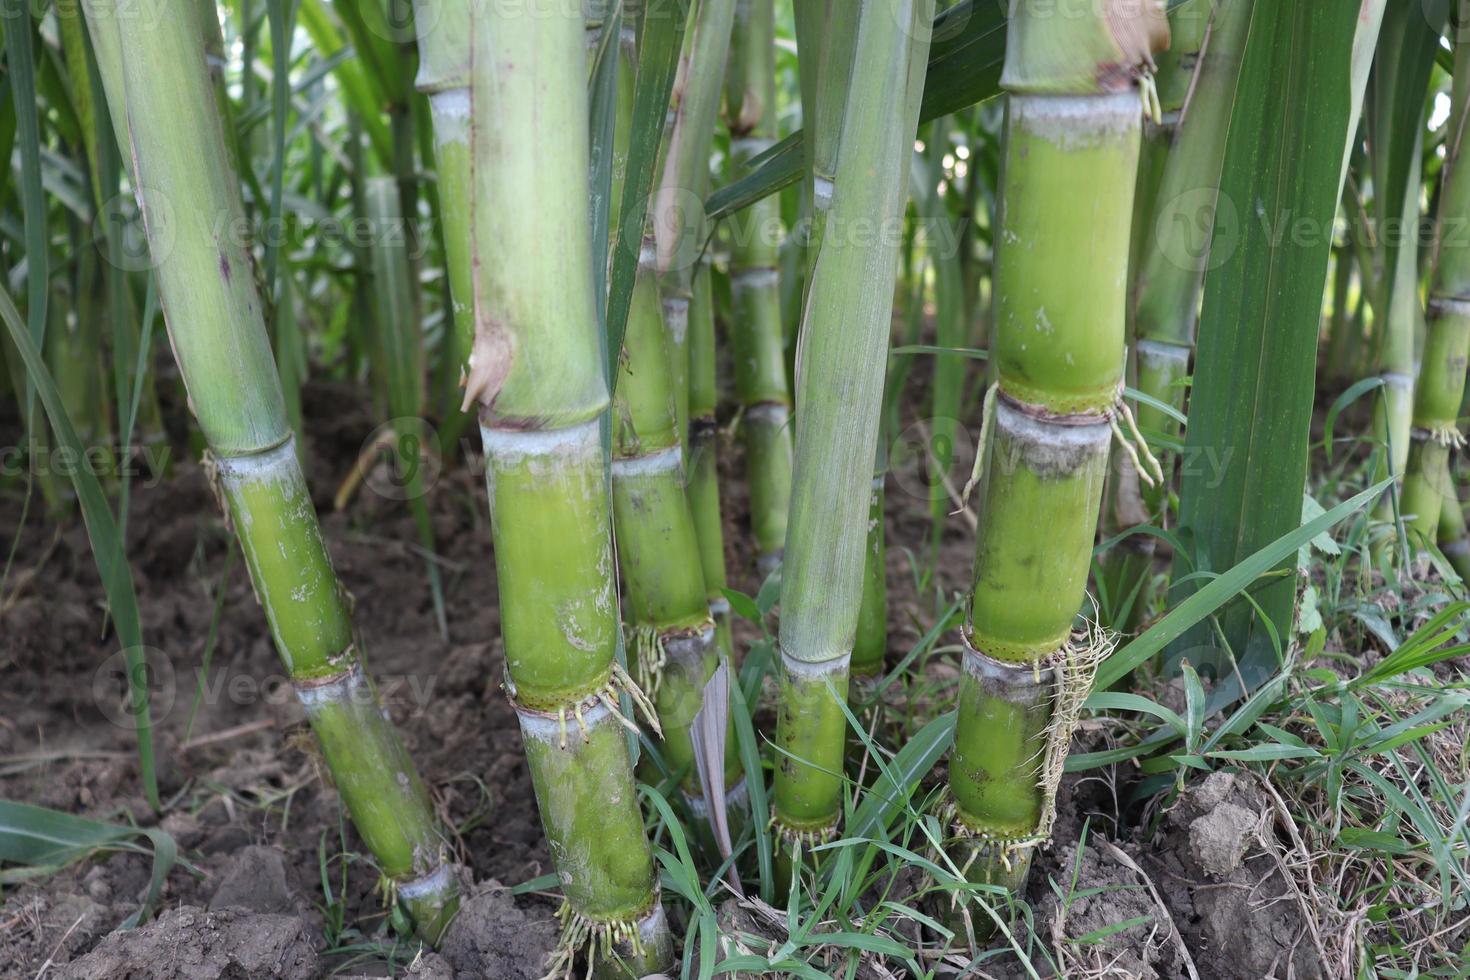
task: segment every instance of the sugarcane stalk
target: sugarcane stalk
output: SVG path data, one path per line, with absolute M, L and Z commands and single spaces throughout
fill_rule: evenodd
M 1410 527 L 1424 541 L 1433 540 L 1439 529 L 1442 507 L 1448 491 L 1448 461 L 1451 450 L 1465 444 L 1457 425 L 1465 391 L 1467 362 L 1470 358 L 1470 250 L 1452 238 L 1470 217 L 1470 166 L 1465 163 L 1466 135 L 1470 128 L 1470 40 L 1460 39 L 1455 43 L 1455 73 L 1435 236 L 1430 258 L 1433 270 L 1427 307 L 1427 326 L 1421 366 L 1415 392 L 1411 444 L 1404 482 L 1402 513 L 1412 516 Z M 1456 0 L 1457 24 L 1470 23 L 1470 1 Z
M 236 233 L 245 216 L 238 183 L 230 164 L 195 17 L 149 19 L 119 16 L 113 3 L 105 0 L 86 8 L 93 33 L 110 37 L 120 50 L 133 170 L 172 345 L 198 422 L 211 450 L 213 471 L 277 646 L 340 793 L 364 842 L 426 939 L 435 942 L 457 905 L 457 884 L 446 863 L 447 846 L 424 785 L 386 716 L 361 663 L 362 642 L 353 629 L 346 594 L 337 580 L 300 467 L 268 341 L 250 255 Z
M 785 542 L 792 481 L 791 399 L 787 373 L 780 301 L 779 255 L 780 235 L 779 197 L 770 195 L 730 219 L 732 306 L 730 328 L 736 392 L 742 411 L 740 430 L 745 449 L 752 532 L 756 544 L 758 569 L 764 576 L 778 567 Z M 738 179 L 749 170 L 749 160 L 772 146 L 776 133 L 774 0 L 739 0 L 726 84 L 725 121 L 731 137 L 731 179 Z
M 1146 120 L 1137 182 L 1128 314 L 1133 341 L 1129 365 L 1138 390 L 1182 412 L 1198 320 L 1199 297 L 1209 262 L 1209 248 L 1225 141 L 1252 4 L 1243 0 L 1220 0 L 1211 4 L 1190 4 L 1174 8 L 1170 16 L 1171 46 L 1161 62 L 1156 81 L 1162 113 L 1159 123 Z M 1104 533 L 1110 537 L 1142 524 L 1162 525 L 1167 517 L 1168 492 L 1175 466 L 1175 453 L 1164 450 L 1159 457 L 1163 480 L 1141 477 L 1128 454 L 1120 450 L 1114 452 L 1103 519 Z M 1149 587 L 1156 541 L 1151 535 L 1132 535 L 1103 555 L 1103 574 L 1112 603 L 1129 611 L 1116 626 L 1135 629 L 1153 603 Z M 1139 428 L 1177 443 L 1182 429 L 1176 416 L 1143 402 L 1136 409 Z
M 1153 69 L 1152 52 L 1168 45 L 1162 5 L 1066 0 L 1054 17 L 1020 0 L 1012 4 L 1002 85 L 1007 95 L 1000 226 L 996 233 L 994 360 L 998 377 L 986 401 L 977 547 L 954 751 L 949 770 L 954 857 L 973 882 L 1020 888 L 1036 845 L 1049 837 L 1057 788 L 1076 716 L 1110 640 L 1094 630 L 1073 631 L 1083 601 L 1124 372 L 1127 266 L 1141 138 L 1141 106 L 1136 84 Z
M 601 420 L 611 401 L 600 346 L 590 229 L 587 73 L 582 11 L 561 5 L 528 12 L 502 4 L 471 5 L 471 134 L 474 339 L 466 370 L 465 405 L 479 406 L 510 696 L 518 714 L 547 839 L 562 886 L 564 933 L 551 972 L 566 972 L 583 947 L 601 974 L 639 976 L 671 967 L 672 947 L 640 808 L 617 698 L 638 689 L 616 664 L 619 619 L 612 535 L 612 506 Z
M 1447 471 L 1444 477 L 1445 494 L 1442 502 L 1438 534 L 1439 548 L 1463 581 L 1470 582 L 1470 538 L 1464 511 L 1464 505 L 1460 500 L 1452 477 Z
M 693 278 L 689 316 L 689 409 L 690 417 L 687 449 L 686 494 L 695 529 L 710 612 L 715 621 L 719 646 L 728 660 L 734 657 L 730 620 L 731 608 L 723 590 L 728 585 L 716 456 L 717 430 L 716 340 L 711 275 L 712 262 L 707 252 L 700 259 Z
M 782 662 L 774 823 L 789 853 L 834 834 L 841 815 L 845 721 L 843 710 L 862 597 L 871 481 L 879 431 L 891 306 L 897 271 L 897 236 L 859 233 L 859 227 L 897 228 L 903 211 L 933 6 L 931 0 L 904 0 L 895 7 L 884 4 L 833 7 L 832 19 L 849 19 L 856 69 L 828 72 L 825 58 L 819 90 L 837 89 L 845 97 L 840 119 L 831 120 L 841 148 L 831 171 L 816 171 L 817 198 L 830 200 L 808 283 L 798 357 L 795 429 L 796 461 L 783 566 L 779 644 Z
M 1408 460 L 1413 422 L 1414 352 L 1415 337 L 1424 331 L 1424 317 L 1419 291 L 1418 238 L 1417 233 L 1396 248 L 1391 285 L 1379 355 L 1379 377 L 1383 385 L 1374 412 L 1374 441 L 1385 448 L 1375 474 L 1375 481 L 1387 478 L 1402 479 Z M 1397 217 L 1417 231 L 1422 173 L 1421 137 L 1415 140 Z M 1392 495 L 1385 495 L 1378 505 L 1377 515 L 1380 520 L 1393 521 Z M 1385 185 L 1383 192 L 1389 195 L 1396 192 Z M 1380 234 L 1390 234 L 1386 223 Z
M 683 445 L 687 500 L 693 521 L 710 611 L 715 620 L 720 648 L 728 657 L 732 652 L 728 602 L 722 593 L 727 581 L 715 453 L 715 326 L 708 250 L 709 226 L 701 205 L 709 190 L 709 159 L 737 0 L 701 0 L 692 16 L 674 87 L 674 97 L 653 206 L 657 267 L 675 399 L 676 428 Z
M 689 327 L 695 267 L 709 233 L 702 205 L 709 185 L 709 157 L 719 100 L 721 73 L 726 62 L 737 0 L 701 0 L 692 14 L 671 95 L 669 119 L 652 207 L 657 264 L 675 396 L 677 426 L 681 441 L 687 438 L 690 421 L 689 373 L 691 369 Z
M 630 655 L 639 682 L 654 698 L 663 732 L 663 751 L 689 799 L 702 798 L 690 729 L 703 700 L 704 687 L 718 666 L 720 653 L 709 605 L 695 523 L 687 501 L 678 423 L 673 407 L 676 380 L 669 366 L 668 338 L 657 288 L 654 241 L 645 238 L 636 278 L 614 402 L 612 427 L 614 524 L 633 640 Z M 728 766 L 727 777 L 739 779 L 739 766 Z M 729 762 L 739 763 L 732 750 Z

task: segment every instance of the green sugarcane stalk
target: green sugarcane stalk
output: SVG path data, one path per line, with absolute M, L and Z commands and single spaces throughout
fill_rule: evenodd
M 1390 477 L 1401 480 L 1407 467 L 1413 424 L 1414 341 L 1425 329 L 1419 290 L 1418 238 L 1416 234 L 1396 249 L 1392 280 L 1391 289 L 1379 351 L 1378 375 L 1383 384 L 1375 409 L 1373 427 L 1375 443 L 1387 447 L 1374 474 L 1375 481 Z M 1417 231 L 1422 180 L 1422 132 L 1415 142 L 1396 217 Z M 1386 494 L 1378 505 L 1376 517 L 1390 523 L 1394 520 L 1392 495 Z M 1395 189 L 1384 186 L 1383 194 L 1395 194 Z M 1379 234 L 1390 234 L 1386 223 Z
M 717 430 L 716 336 L 712 287 L 712 261 L 707 251 L 700 260 L 693 279 L 689 315 L 689 424 L 687 449 L 686 495 L 694 523 L 710 611 L 716 624 L 718 642 L 724 655 L 733 661 L 734 655 L 730 621 L 731 607 L 724 593 L 727 583 L 723 530 L 716 456 Z
M 681 778 L 682 791 L 695 809 L 705 804 L 690 730 L 703 702 L 704 687 L 719 666 L 721 653 L 703 574 L 704 559 L 687 493 L 683 447 L 688 431 L 688 325 L 692 296 L 692 273 L 705 224 L 702 208 L 695 208 L 685 229 L 670 210 L 681 203 L 680 180 L 695 184 L 692 201 L 703 200 L 698 165 L 707 159 L 717 91 L 705 77 L 696 85 L 690 69 L 696 58 L 707 65 L 722 60 L 731 18 L 727 0 L 701 5 L 674 90 L 678 103 L 667 142 L 663 178 L 655 193 L 651 233 L 643 241 L 615 391 L 612 425 L 614 526 L 633 639 L 629 655 L 641 685 L 654 699 L 663 733 L 663 758 Z M 734 734 L 727 741 L 725 789 L 734 790 L 741 773 Z M 632 103 L 620 103 L 616 128 L 632 130 Z
M 1111 642 L 1091 630 L 1074 635 L 1074 621 L 1083 602 L 1123 374 L 1129 243 L 1141 139 L 1141 106 L 1135 84 L 1152 69 L 1152 52 L 1167 45 L 1168 28 L 1160 5 L 1066 0 L 1055 17 L 1025 0 L 1013 0 L 1002 86 L 1008 92 L 1000 224 L 996 237 L 994 361 L 998 379 L 988 398 L 976 555 L 954 753 L 949 770 L 955 854 L 971 881 L 1020 888 L 1036 845 L 1049 836 L 1057 788 L 1077 711 Z
M 714 308 L 710 282 L 709 227 L 701 205 L 709 190 L 709 159 L 737 0 L 702 0 L 693 14 L 674 87 L 674 101 L 653 206 L 657 264 L 674 386 L 677 430 L 684 445 L 686 496 L 694 524 L 710 611 L 715 621 L 720 648 L 728 658 L 732 653 L 729 603 L 722 592 L 727 582 L 715 451 L 716 413 Z
M 616 665 L 619 619 L 612 537 L 611 497 L 600 421 L 610 404 L 600 345 L 590 227 L 587 71 L 582 11 L 562 5 L 530 16 L 508 4 L 471 5 L 471 127 L 474 339 L 466 370 L 466 405 L 479 404 L 510 694 L 517 710 L 547 838 L 563 889 L 565 931 L 552 971 L 567 970 L 580 947 L 587 946 L 595 968 L 608 975 L 658 973 L 672 965 L 672 945 L 640 809 L 617 697 L 637 689 Z
M 1445 495 L 1442 503 L 1438 536 L 1441 551 L 1464 581 L 1470 582 L 1470 536 L 1462 503 L 1459 499 L 1452 477 L 1447 471 L 1444 476 Z
M 212 452 L 214 472 L 277 646 L 356 828 L 425 938 L 435 942 L 457 904 L 457 884 L 446 862 L 447 845 L 426 791 L 364 672 L 345 592 L 337 580 L 300 467 L 268 341 L 249 253 L 237 231 L 245 217 L 239 186 L 229 160 L 195 17 L 119 17 L 111 1 L 88 6 L 90 28 L 120 49 L 131 153 L 138 192 L 172 345 L 198 422 Z
M 702 799 L 690 729 L 703 703 L 704 687 L 719 665 L 720 654 L 704 579 L 695 523 L 687 501 L 677 418 L 673 409 L 677 381 L 669 365 L 668 338 L 657 288 L 654 241 L 645 238 L 625 338 L 612 417 L 614 525 L 633 638 L 630 653 L 640 685 L 654 698 L 662 728 L 664 755 L 691 801 Z M 733 737 L 728 743 L 727 787 L 740 777 Z
M 795 848 L 831 837 L 840 819 L 849 668 L 861 606 L 871 480 L 879 430 L 891 306 L 897 271 L 897 235 L 860 233 L 860 228 L 895 229 L 901 223 L 933 12 L 933 0 L 904 0 L 895 7 L 885 4 L 833 7 L 830 18 L 852 22 L 833 31 L 854 37 L 854 71 L 822 69 L 821 91 L 836 89 L 845 97 L 840 119 L 829 119 L 841 148 L 832 170 L 818 169 L 813 182 L 826 219 L 808 282 L 798 358 L 795 443 L 797 454 L 783 567 L 780 642 L 782 667 L 774 822 L 786 845 Z
M 702 0 L 692 14 L 671 95 L 668 129 L 661 147 L 660 175 L 652 206 L 657 262 L 675 393 L 677 426 L 681 441 L 687 437 L 690 421 L 689 396 L 690 346 L 689 329 L 695 269 L 710 230 L 702 206 L 709 184 L 709 158 L 720 95 L 721 70 L 726 63 L 737 0 Z
M 1136 193 L 1128 316 L 1134 341 L 1129 364 L 1138 390 L 1181 412 L 1185 406 L 1187 377 L 1198 323 L 1199 299 L 1209 262 L 1209 248 L 1227 131 L 1251 7 L 1245 0 L 1221 0 L 1175 8 L 1170 17 L 1171 47 L 1161 62 L 1157 83 L 1163 116 L 1159 125 L 1146 121 Z M 1159 460 L 1164 479 L 1149 487 L 1125 452 L 1114 452 L 1103 522 L 1108 537 L 1142 524 L 1164 525 L 1176 454 L 1164 451 Z M 1134 630 L 1153 603 L 1149 586 L 1156 540 L 1150 535 L 1132 535 L 1108 551 L 1103 559 L 1103 575 L 1113 604 L 1127 603 L 1128 615 L 1116 626 Z M 1181 437 L 1181 425 L 1174 415 L 1141 402 L 1136 410 L 1139 427 L 1176 443 Z
M 770 195 L 731 218 L 731 342 L 736 392 L 742 409 L 741 434 L 745 448 L 752 531 L 756 546 L 758 570 L 765 576 L 778 567 L 785 544 L 792 478 L 791 397 L 787 374 L 780 302 L 779 254 L 780 236 L 779 197 Z M 726 84 L 725 121 L 731 137 L 732 181 L 748 173 L 750 160 L 772 146 L 776 135 L 774 0 L 739 0 Z
M 1416 339 L 1424 334 L 1424 312 L 1420 296 L 1419 237 L 1422 181 L 1422 106 L 1433 67 L 1432 49 L 1439 45 L 1444 22 L 1436 23 L 1429 6 L 1421 10 L 1397 5 L 1380 14 L 1380 34 L 1376 53 L 1362 54 L 1367 38 L 1355 38 L 1354 58 L 1372 57 L 1371 98 L 1366 102 L 1367 162 L 1373 185 L 1374 231 L 1371 258 L 1377 281 L 1371 297 L 1379 328 L 1375 331 L 1376 373 L 1382 384 L 1375 402 L 1373 433 L 1375 444 L 1386 448 L 1377 458 L 1374 481 L 1403 478 L 1409 452 L 1412 426 Z M 1396 495 L 1388 493 L 1379 502 L 1374 516 L 1389 526 L 1395 522 Z M 1377 539 L 1374 550 L 1381 555 L 1395 540 L 1394 534 Z
M 1436 231 L 1430 259 L 1433 271 L 1427 307 L 1427 327 L 1421 366 L 1415 393 L 1410 452 L 1404 482 L 1402 513 L 1413 516 L 1409 527 L 1426 542 L 1438 534 L 1443 501 L 1454 490 L 1447 476 L 1450 450 L 1465 443 L 1456 423 L 1465 394 L 1467 361 L 1470 357 L 1470 253 L 1455 233 L 1470 217 L 1470 168 L 1462 155 L 1470 148 L 1465 137 L 1470 128 L 1470 40 L 1460 39 L 1455 46 L 1455 72 Z M 1456 0 L 1457 25 L 1470 23 L 1470 0 Z
M 1164 180 L 1183 115 L 1201 62 L 1215 0 L 1175 6 L 1169 13 L 1170 49 L 1160 57 L 1154 81 L 1159 101 L 1160 121 L 1145 119 L 1134 201 L 1134 217 L 1129 260 L 1130 302 L 1126 313 L 1129 342 L 1128 375 L 1138 385 L 1174 387 L 1187 371 L 1188 353 L 1160 359 L 1152 347 L 1141 352 L 1135 307 L 1145 279 L 1140 270 L 1146 257 L 1156 263 L 1158 246 L 1156 226 L 1161 201 L 1172 207 L 1175 199 L 1165 197 Z M 1126 611 L 1113 625 L 1128 632 L 1137 626 L 1152 603 L 1149 586 L 1156 540 L 1149 535 L 1133 535 L 1119 542 L 1102 556 L 1101 572 L 1114 611 Z M 1166 487 L 1146 487 L 1129 455 L 1120 447 L 1114 447 L 1101 522 L 1103 537 L 1111 538 L 1139 524 L 1162 523 L 1168 499 Z M 1139 406 L 1138 413 L 1149 423 L 1160 422 L 1168 426 L 1164 434 L 1177 439 L 1178 421 L 1150 406 Z M 1167 392 L 1164 400 L 1183 402 L 1183 387 Z

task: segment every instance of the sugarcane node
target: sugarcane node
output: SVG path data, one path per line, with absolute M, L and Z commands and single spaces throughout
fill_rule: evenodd
M 1034 420 L 1061 427 L 1082 427 L 1108 423 L 1115 417 L 1118 401 L 1116 393 L 1110 393 L 1106 401 L 1101 401 L 1075 411 L 1060 411 L 1052 406 L 1062 400 L 1056 399 L 1049 403 L 1025 400 L 1012 389 L 1019 387 L 1013 379 L 1002 378 L 996 385 L 999 402 L 1006 409 Z
M 779 284 L 780 274 L 778 269 L 764 266 L 742 268 L 731 273 L 730 278 L 731 289 L 736 291 L 768 289 Z
M 1470 317 L 1470 297 L 1435 295 L 1429 299 L 1427 306 L 1427 312 L 1430 317 L 1443 316 Z
M 749 801 L 749 790 L 743 773 L 737 771 L 726 775 L 725 803 L 727 809 L 747 809 Z M 680 791 L 693 817 L 699 820 L 707 820 L 710 815 L 709 804 L 703 795 L 694 794 L 682 788 Z
M 995 658 L 974 647 L 966 635 L 967 648 L 963 657 L 964 671 L 977 680 L 986 694 L 1017 706 L 1035 706 L 1052 696 L 1055 677 L 1053 661 L 1061 657 L 1061 650 L 1046 658 L 1024 661 L 1014 661 Z
M 708 651 L 715 643 L 716 634 L 713 617 L 691 627 L 678 627 L 666 630 L 662 633 L 661 640 L 665 655 L 665 666 L 674 666 L 686 669 L 694 669 L 701 666 Z
M 777 815 L 773 815 L 767 828 L 776 833 L 779 839 L 793 848 L 805 847 L 809 848 L 828 843 L 836 838 L 840 825 L 840 815 L 829 820 L 804 824 L 792 821 L 788 818 Z
M 350 657 L 350 666 L 335 673 L 313 677 L 293 678 L 292 684 L 300 703 L 308 709 L 320 705 L 352 702 L 361 696 L 360 692 L 367 684 L 365 672 L 357 658 L 355 643 L 348 646 L 339 657 Z

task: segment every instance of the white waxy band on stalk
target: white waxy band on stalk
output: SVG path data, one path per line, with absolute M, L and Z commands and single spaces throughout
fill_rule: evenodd
M 661 475 L 679 469 L 681 462 L 681 449 L 677 445 L 643 456 L 613 459 L 611 466 L 614 479 L 625 479 L 643 476 Z
M 825 678 L 848 673 L 850 668 L 851 652 L 846 652 L 825 660 L 811 663 L 796 659 L 782 649 L 781 654 L 783 669 L 794 678 L 809 681 L 816 681 Z
M 814 177 L 813 190 L 814 205 L 818 211 L 826 211 L 830 209 L 833 200 L 834 188 L 833 181 L 829 178 L 819 175 Z
M 294 434 L 290 434 L 282 443 L 257 452 L 250 452 L 237 455 L 215 457 L 215 466 L 221 480 L 227 486 L 236 486 L 251 482 L 279 479 L 282 475 L 299 469 L 299 462 L 296 452 L 296 442 Z
M 1431 314 L 1439 312 L 1458 317 L 1470 317 L 1470 300 L 1459 299 L 1447 297 L 1433 297 L 1429 301 L 1427 310 Z
M 674 296 L 665 298 L 663 302 L 664 319 L 666 329 L 677 345 L 684 344 L 688 332 L 690 302 L 687 298 Z
M 1142 339 L 1135 344 L 1135 351 L 1141 359 L 1152 361 L 1187 362 L 1191 355 L 1191 348 L 1165 341 Z
M 372 696 L 360 663 L 354 665 L 341 673 L 328 678 L 293 683 L 298 700 L 308 712 L 315 708 L 329 705 L 369 703 Z
M 438 868 L 427 874 L 411 881 L 397 885 L 396 890 L 399 897 L 410 900 L 437 895 L 449 890 L 453 883 L 453 876 L 449 865 L 441 864 Z
M 715 644 L 716 636 L 714 624 L 710 622 L 693 634 L 680 636 L 666 636 L 663 641 L 664 651 L 670 663 L 698 664 Z
M 725 792 L 726 809 L 745 809 L 748 805 L 748 788 L 744 776 Z M 694 796 L 685 792 L 684 797 L 693 816 L 697 819 L 708 819 L 710 814 L 709 804 L 704 796 Z
M 493 428 L 481 423 L 482 448 L 493 466 L 512 466 L 524 460 L 557 456 L 578 457 L 601 454 L 600 421 L 595 418 L 590 421 L 559 429 L 523 430 Z
M 731 275 L 730 280 L 732 289 L 739 290 L 771 288 L 779 285 L 779 271 L 772 268 L 754 267 L 737 271 Z
M 1069 451 L 1097 451 L 1098 447 L 1107 448 L 1113 436 L 1113 430 L 1103 415 L 1077 422 L 1072 419 L 1041 419 L 1013 405 L 1004 395 L 995 401 L 995 425 L 1012 436 L 1023 441 Z
M 516 710 L 524 738 L 561 746 L 564 742 L 569 746 L 581 743 L 581 732 L 591 730 L 602 724 L 621 724 L 613 715 L 611 709 L 599 701 L 582 703 L 580 717 L 569 707 L 563 716 L 523 708 L 517 705 Z
M 471 114 L 471 98 L 469 89 L 464 87 L 448 89 L 434 93 L 429 96 L 432 111 L 437 117 L 445 119 L 468 119 Z
M 747 423 L 757 423 L 774 427 L 784 426 L 790 418 L 790 410 L 784 405 L 774 402 L 764 402 L 747 409 L 745 414 Z
M 1064 147 L 1090 144 L 1101 136 L 1135 132 L 1141 128 L 1142 114 L 1137 91 L 1129 91 L 1103 95 L 1053 95 L 1011 94 L 1008 103 L 1011 124 L 1024 131 Z

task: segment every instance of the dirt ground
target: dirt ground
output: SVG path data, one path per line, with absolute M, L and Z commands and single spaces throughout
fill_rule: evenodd
M 307 391 L 306 417 L 314 419 L 308 470 L 337 569 L 353 596 L 369 662 L 400 731 L 450 825 L 463 827 L 459 854 L 472 895 L 438 954 L 383 956 L 390 937 L 372 867 L 340 856 L 362 851 L 318 762 L 241 563 L 227 560 L 231 544 L 200 466 L 180 460 L 167 482 L 134 488 L 127 538 L 147 641 L 173 674 L 154 703 L 165 813 L 155 817 L 142 799 L 130 728 L 118 723 L 120 686 L 102 613 L 102 593 L 80 521 L 57 532 L 33 511 L 16 549 L 0 621 L 0 795 L 103 820 L 162 826 L 179 844 L 181 860 L 167 880 L 158 916 L 137 930 L 116 931 L 147 889 L 150 862 L 145 854 L 117 853 L 7 888 L 0 909 L 0 977 L 238 978 L 388 975 L 393 972 L 435 977 L 537 978 L 556 935 L 553 896 L 508 891 L 551 870 L 513 711 L 499 688 L 502 666 L 494 569 L 482 485 L 463 468 L 444 473 L 431 497 L 451 630 L 447 641 L 438 632 L 408 508 L 365 487 L 346 513 L 331 513 L 330 496 L 375 424 L 350 390 L 317 385 Z M 1215 776 L 1158 819 L 1146 843 L 1137 813 L 1124 820 L 1126 787 L 1098 777 L 1066 784 L 1054 848 L 1041 854 L 1031 879 L 1032 941 L 1048 948 L 1067 975 L 1232 978 L 1339 976 L 1306 943 L 1287 888 L 1261 845 L 1272 833 L 1268 800 L 1246 777 Z M 891 652 L 901 656 L 932 622 L 932 600 L 920 601 L 906 552 L 890 548 Z M 728 562 L 735 588 L 755 592 L 736 447 L 725 452 Z M 905 491 L 901 474 L 888 492 L 890 542 L 914 543 L 928 532 L 928 503 Z M 969 529 L 952 520 L 937 564 L 944 590 L 967 584 L 973 545 Z M 9 551 L 22 506 L 18 495 L 0 496 L 0 545 Z M 981 967 L 988 975 L 1019 975 L 1013 958 L 1002 955 Z M 207 672 L 202 669 L 218 596 L 219 614 Z

